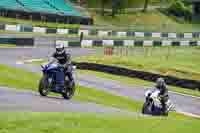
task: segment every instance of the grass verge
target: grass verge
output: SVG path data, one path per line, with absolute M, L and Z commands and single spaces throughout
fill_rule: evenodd
M 16 44 L 0 44 L 0 48 L 12 48 L 16 47 Z
M 12 24 L 22 24 L 36 26 L 42 27 L 55 28 L 78 28 L 81 26 L 74 24 L 69 24 L 55 23 L 47 22 L 35 21 L 27 20 L 12 18 L 4 17 L 0 17 L 0 21 L 1 23 Z
M 63 133 L 69 132 L 78 133 L 103 133 L 101 132 L 108 133 L 120 133 L 125 131 L 127 133 L 137 132 L 144 133 L 175 133 L 179 132 L 183 133 L 187 133 L 192 131 L 196 133 L 200 131 L 199 123 L 198 119 L 191 118 L 187 118 L 180 116 L 164 118 L 154 117 L 146 117 L 124 116 L 119 116 L 100 114 L 75 113 L 0 113 L 0 132 L 5 133 L 20 133 L 24 132 L 37 133 L 52 133 L 56 132 Z
M 0 71 L 1 69 L 0 76 L 0 84 L 1 86 L 5 86 L 13 88 L 22 89 L 28 89 L 33 90 L 37 88 L 38 83 L 40 76 L 40 74 L 36 74 L 31 72 L 26 71 L 22 69 L 14 68 L 4 65 L 0 65 Z
M 118 14 L 113 18 L 111 15 L 107 15 L 103 16 L 102 17 L 101 12 L 93 11 L 95 10 L 90 10 L 90 13 L 94 20 L 94 24 L 100 26 L 109 26 L 118 29 L 120 28 L 121 29 L 124 27 L 126 29 L 138 31 L 146 31 L 153 32 L 151 31 L 158 32 L 175 32 L 179 33 L 184 32 L 194 32 L 199 30 L 199 24 L 191 24 L 184 21 L 181 23 L 180 23 L 175 20 L 174 21 L 174 17 L 168 16 L 157 10 L 149 11 L 145 13 L 141 11 L 132 11 L 128 13 Z

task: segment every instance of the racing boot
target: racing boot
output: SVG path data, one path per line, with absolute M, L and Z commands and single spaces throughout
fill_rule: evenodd
M 165 102 L 164 101 L 160 102 L 162 103 L 162 115 L 164 116 L 168 116 L 168 114 L 167 107 L 165 106 L 167 106 Z
M 73 88 L 74 84 L 74 80 L 71 80 L 69 83 L 69 88 Z

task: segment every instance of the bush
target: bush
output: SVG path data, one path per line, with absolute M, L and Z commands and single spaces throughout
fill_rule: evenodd
M 186 5 L 180 0 L 172 0 L 170 6 L 168 10 L 169 12 L 170 13 L 176 16 L 181 17 L 185 17 L 187 19 L 191 18 L 192 14 L 192 10 L 191 10 L 190 6 Z

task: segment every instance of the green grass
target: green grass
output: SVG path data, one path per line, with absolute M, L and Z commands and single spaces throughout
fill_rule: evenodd
M 103 52 L 100 54 L 88 56 L 84 56 L 75 58 L 75 61 L 82 62 L 89 62 L 108 65 L 124 67 L 126 68 L 145 71 L 164 75 L 168 75 L 183 78 L 189 79 L 200 80 L 200 61 L 199 63 L 200 55 L 200 48 L 198 47 L 139 47 L 128 47 L 126 48 L 116 48 L 115 47 L 113 56 L 107 56 L 103 55 Z
M 0 48 L 11 48 L 16 47 L 16 44 L 0 44 Z
M 127 13 L 115 15 L 117 16 L 114 19 L 112 16 L 108 15 L 102 16 L 101 13 L 97 12 L 93 10 L 90 10 L 91 16 L 92 16 L 94 20 L 94 24 L 100 26 L 109 26 L 118 29 L 123 29 L 139 31 L 145 32 L 143 31 L 148 31 L 153 32 L 151 31 L 158 32 L 178 32 L 176 33 L 185 32 L 198 32 L 200 29 L 200 25 L 198 24 L 192 24 L 185 22 L 180 23 L 175 20 L 174 17 L 167 16 L 164 14 L 156 10 L 146 12 L 146 13 L 138 11 L 134 11 Z
M 68 24 L 56 23 L 46 22 L 36 21 L 26 20 L 13 18 L 1 17 L 0 16 L 0 21 L 1 23 L 12 24 L 26 24 L 34 26 L 46 27 L 53 28 L 79 28 L 79 25 L 73 24 Z
M 31 89 L 33 90 L 37 88 L 38 83 L 40 76 L 41 75 L 37 74 L 23 70 L 24 69 L 20 69 L 9 67 L 5 65 L 0 65 L 0 71 L 1 69 L 0 76 L 0 85 L 2 86 L 6 86 L 15 88 L 24 89 Z
M 105 73 L 101 72 L 90 71 L 86 70 L 78 70 L 78 73 L 83 74 L 95 75 L 95 76 L 106 79 L 110 79 L 118 81 L 123 84 L 131 85 L 136 86 L 142 86 L 146 88 L 144 89 L 148 89 L 149 88 L 154 87 L 155 83 L 139 79 L 135 78 L 131 78 L 123 76 L 119 76 Z M 183 88 L 172 86 L 168 86 L 169 90 L 171 91 L 189 95 L 196 96 L 200 97 L 200 91 L 188 90 L 190 89 Z
M 83 101 L 92 102 L 98 104 L 107 106 L 112 107 L 123 109 L 130 111 L 137 112 L 141 112 L 142 104 L 142 102 L 137 102 L 125 97 L 116 96 L 111 94 L 104 91 L 102 91 L 85 87 L 78 86 L 77 89 L 74 99 L 78 100 L 79 101 Z
M 198 133 L 200 130 L 199 124 L 200 120 L 192 118 L 186 118 L 181 116 L 171 117 L 166 118 L 154 117 L 126 116 L 120 116 L 100 114 L 76 113 L 26 113 L 20 112 L 22 113 L 0 113 L 0 132 L 3 133 L 28 133 L 26 132 L 33 133 L 64 133 L 68 132 L 79 133 L 122 133 L 120 132 L 133 133 L 133 132 L 142 133 L 187 133 L 191 132 Z
M 119 108 L 124 109 L 131 111 L 135 111 L 140 112 L 141 106 L 143 105 L 139 102 L 136 102 L 129 99 L 125 97 L 121 97 L 113 95 L 104 91 L 102 91 L 94 89 L 81 86 L 77 86 L 76 89 L 76 93 L 74 99 L 80 101 L 91 102 L 107 106 Z M 0 65 L 0 71 L 1 69 L 0 76 L 0 86 L 5 86 L 18 89 L 25 89 L 35 91 L 37 91 L 39 79 L 40 79 L 41 75 L 39 74 L 34 73 L 26 71 L 21 69 L 9 67 L 4 65 Z

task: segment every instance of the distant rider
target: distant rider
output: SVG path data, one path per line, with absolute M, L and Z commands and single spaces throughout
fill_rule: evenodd
M 64 45 L 62 44 L 56 44 L 56 51 L 53 53 L 52 58 L 53 56 L 52 61 L 54 61 L 56 59 L 57 60 L 59 64 L 63 65 L 65 73 L 65 75 L 67 75 L 70 81 L 70 84 L 71 88 L 74 81 L 72 73 L 72 68 L 71 59 L 71 55 L 65 51 Z
M 167 109 L 166 105 L 167 107 L 166 103 L 169 98 L 168 94 L 168 90 L 164 79 L 162 78 L 158 78 L 156 82 L 156 87 L 155 85 L 156 89 L 160 90 L 160 94 L 159 94 L 162 106 L 162 111 L 164 114 L 165 116 Z

